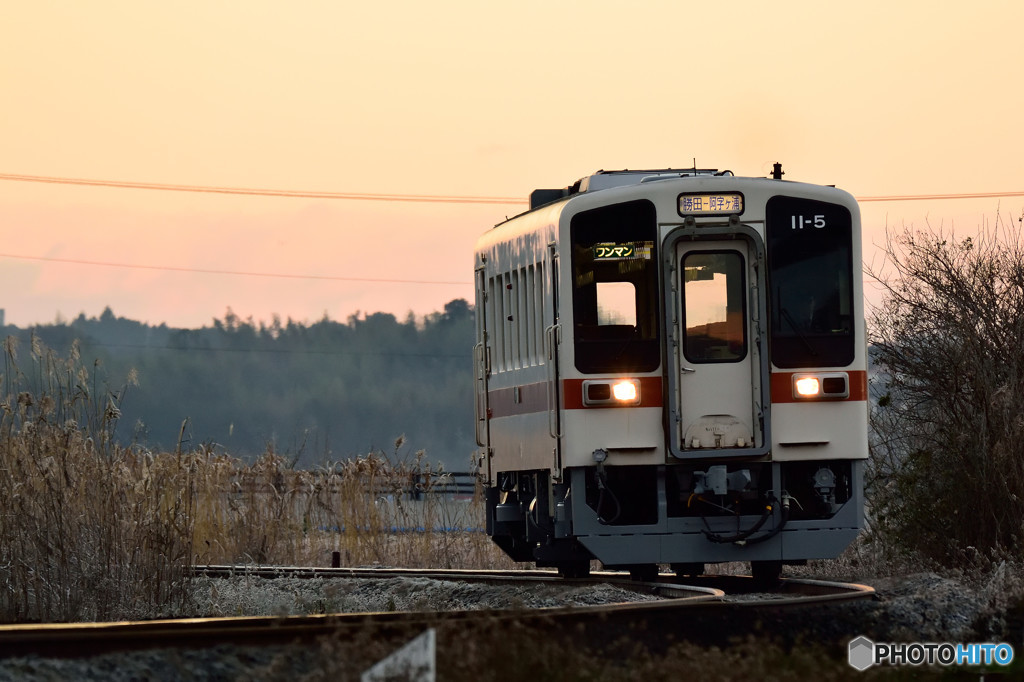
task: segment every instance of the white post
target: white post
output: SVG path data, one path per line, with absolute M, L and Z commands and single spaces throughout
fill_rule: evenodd
M 436 682 L 436 634 L 434 629 L 430 628 L 364 672 L 361 676 L 361 682 L 382 682 L 393 679 L 400 675 L 411 682 Z

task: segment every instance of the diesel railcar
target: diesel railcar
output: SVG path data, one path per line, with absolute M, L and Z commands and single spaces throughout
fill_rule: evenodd
M 785 181 L 778 163 L 771 178 L 739 177 L 726 170 L 600 171 L 562 189 L 533 191 L 529 211 L 498 224 L 480 237 L 475 248 L 475 410 L 480 476 L 484 480 L 488 534 L 513 560 L 556 568 L 565 576 L 586 575 L 593 560 L 645 580 L 667 564 L 679 575 L 699 574 L 709 562 L 749 562 L 756 578 L 773 581 L 784 564 L 837 556 L 863 528 L 863 467 L 867 456 L 867 381 L 859 208 L 853 196 L 835 187 Z

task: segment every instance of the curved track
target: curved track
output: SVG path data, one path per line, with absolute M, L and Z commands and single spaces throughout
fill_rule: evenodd
M 573 584 L 610 583 L 636 591 L 659 596 L 660 600 L 585 606 L 549 607 L 525 610 L 490 609 L 429 612 L 360 613 L 275 617 L 205 618 L 107 623 L 0 625 L 0 657 L 32 653 L 55 657 L 88 656 L 116 651 L 162 647 L 195 648 L 227 643 L 250 645 L 284 644 L 324 637 L 364 637 L 401 642 L 431 626 L 457 640 L 471 631 L 473 637 L 499 637 L 510 626 L 536 633 L 535 637 L 578 637 L 590 642 L 642 633 L 643 638 L 696 638 L 709 641 L 744 634 L 746 623 L 759 630 L 799 609 L 823 608 L 826 603 L 871 597 L 875 590 L 863 585 L 784 578 L 775 592 L 759 593 L 751 578 L 736 576 L 703 576 L 684 580 L 662 575 L 656 582 L 635 583 L 622 573 L 594 572 L 589 579 L 565 580 L 547 571 L 492 571 L 270 567 L 262 568 L 210 566 L 195 568 L 196 574 L 219 578 L 242 574 L 260 577 L 377 578 L 414 577 L 463 582 Z

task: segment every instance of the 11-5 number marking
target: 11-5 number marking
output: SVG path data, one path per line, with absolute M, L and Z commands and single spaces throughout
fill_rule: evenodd
M 825 216 L 819 214 L 807 218 L 801 215 L 795 215 L 791 216 L 791 230 L 802 229 L 806 226 L 813 226 L 814 228 L 821 229 L 826 227 Z

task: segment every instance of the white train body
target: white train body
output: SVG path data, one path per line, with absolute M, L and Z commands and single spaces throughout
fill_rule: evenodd
M 771 574 L 783 563 L 835 556 L 855 537 L 863 522 L 863 462 L 867 455 L 867 386 L 859 211 L 853 196 L 832 187 L 695 170 L 599 172 L 564 190 L 537 190 L 530 210 L 489 230 L 476 243 L 477 344 L 475 350 L 477 440 L 488 493 L 488 533 L 513 559 L 557 566 L 569 575 L 584 572 L 592 559 L 645 574 L 660 563 L 690 574 L 709 562 L 746 561 Z

